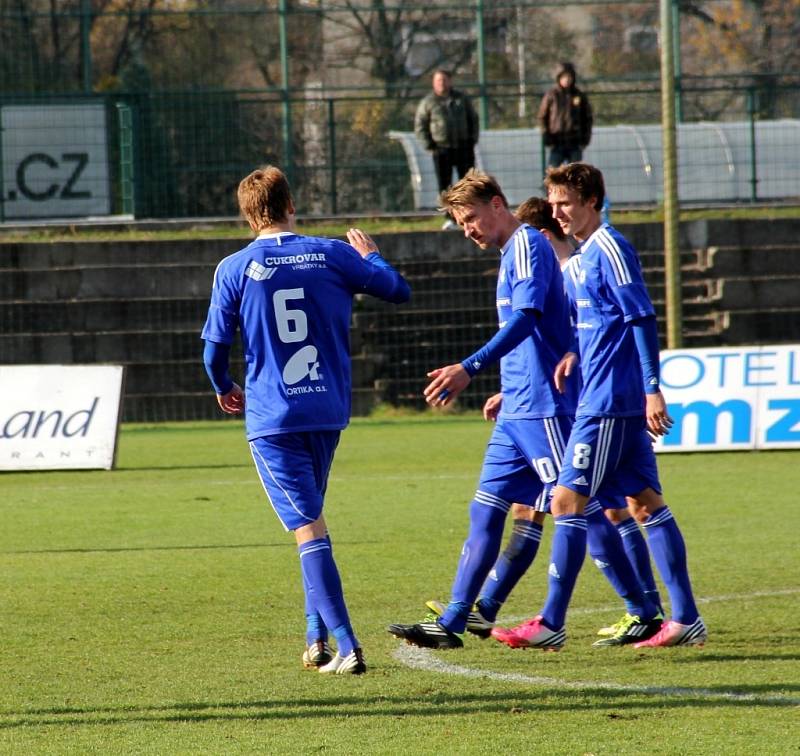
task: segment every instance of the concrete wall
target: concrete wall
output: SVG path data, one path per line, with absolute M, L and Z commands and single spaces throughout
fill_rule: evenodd
M 113 362 L 127 365 L 125 421 L 219 417 L 201 362 L 200 330 L 204 321 L 213 273 L 218 261 L 248 242 L 214 240 L 131 242 L 0 243 L 0 364 L 92 363 Z M 377 237 L 384 254 L 408 276 L 414 291 L 412 302 L 397 309 L 364 297 L 355 303 L 352 336 L 355 412 L 366 412 L 379 399 L 409 406 L 422 406 L 420 392 L 428 369 L 464 357 L 496 331 L 494 300 L 497 252 L 482 252 L 458 232 L 429 232 Z M 681 226 L 685 346 L 794 342 L 800 340 L 800 222 L 698 221 Z M 622 228 L 640 252 L 652 298 L 660 314 L 664 310 L 662 226 L 643 223 Z M 495 374 L 480 375 L 461 403 L 477 407 L 496 384 Z M 240 354 L 233 350 L 234 372 L 241 374 Z

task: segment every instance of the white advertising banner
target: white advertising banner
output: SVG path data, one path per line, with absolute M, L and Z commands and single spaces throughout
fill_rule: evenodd
M 708 349 L 667 350 L 661 353 L 661 382 L 669 413 L 675 422 L 669 434 L 658 441 L 656 451 L 663 452 L 707 451 L 723 450 L 800 448 L 800 345 L 768 346 Z
M 66 217 L 106 215 L 111 213 L 106 117 L 105 107 L 101 104 L 3 106 L 0 110 L 0 121 L 2 153 L 2 187 L 5 219 L 62 218 Z
M 0 470 L 112 469 L 114 463 L 122 394 L 124 370 L 122 366 L 28 365 L 0 365 Z

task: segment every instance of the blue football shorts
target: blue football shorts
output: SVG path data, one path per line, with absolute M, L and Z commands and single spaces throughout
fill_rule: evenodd
M 258 474 L 271 505 L 286 530 L 291 531 L 315 521 L 320 517 L 330 469 L 340 436 L 340 430 L 276 434 L 253 439 L 249 444 Z
M 558 484 L 589 497 L 596 497 L 605 508 L 616 498 L 627 495 L 635 495 L 649 487 L 657 492 L 661 492 L 652 440 L 646 430 L 645 416 L 623 417 L 610 417 L 578 416 L 572 428 L 558 480 Z
M 610 509 L 627 509 L 627 502 L 624 495 L 620 494 L 611 494 L 602 492 L 594 497 L 603 510 Z
M 572 421 L 571 417 L 559 416 L 540 419 L 510 420 L 499 420 L 488 443 L 478 485 L 476 500 L 508 510 L 513 502 L 533 507 L 538 511 L 549 511 L 552 488 L 557 480 Z

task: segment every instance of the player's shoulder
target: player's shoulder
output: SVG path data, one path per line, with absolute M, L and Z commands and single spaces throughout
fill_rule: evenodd
M 613 249 L 617 249 L 623 252 L 637 254 L 633 245 L 619 230 L 609 224 L 603 224 L 594 234 L 598 243 L 604 250 Z
M 222 273 L 236 270 L 240 267 L 248 264 L 252 258 L 253 250 L 257 240 L 253 240 L 240 249 L 226 256 L 217 264 L 215 272 L 215 277 Z
M 602 256 L 612 261 L 616 259 L 630 259 L 638 256 L 634 247 L 621 232 L 608 224 L 602 224 L 582 245 L 582 252 L 590 257 Z
M 508 245 L 512 248 L 521 244 L 532 250 L 540 248 L 550 251 L 552 248 L 546 236 L 537 229 L 526 223 L 522 223 L 517 229 L 510 239 L 515 243 Z
M 562 272 L 565 278 L 568 278 L 577 283 L 578 278 L 581 266 L 581 254 L 573 254 L 567 261 L 562 268 Z
M 608 224 L 603 224 L 590 238 L 592 251 L 601 259 L 605 259 L 605 266 L 613 272 L 618 284 L 631 283 L 636 276 L 636 272 L 640 267 L 636 250 L 630 242 L 616 229 Z
M 338 257 L 345 256 L 353 256 L 360 257 L 350 244 L 339 239 L 324 237 L 298 235 L 295 239 L 295 245 L 302 248 L 307 251 L 329 256 L 334 260 Z

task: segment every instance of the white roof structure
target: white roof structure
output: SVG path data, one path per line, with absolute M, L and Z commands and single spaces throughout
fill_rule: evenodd
M 683 123 L 678 125 L 678 192 L 681 203 L 707 203 L 782 199 L 800 196 L 800 119 L 782 119 L 772 121 Z M 659 204 L 663 198 L 663 171 L 661 125 L 620 125 L 608 127 L 594 127 L 591 145 L 585 150 L 583 159 L 603 170 L 608 196 L 613 204 Z M 484 130 L 476 151 L 476 165 L 497 178 L 511 204 L 515 205 L 533 195 L 541 195 L 544 154 L 539 129 Z M 402 144 L 408 163 L 416 209 L 436 208 L 438 194 L 436 178 L 430 156 L 412 132 L 391 131 L 388 136 Z

